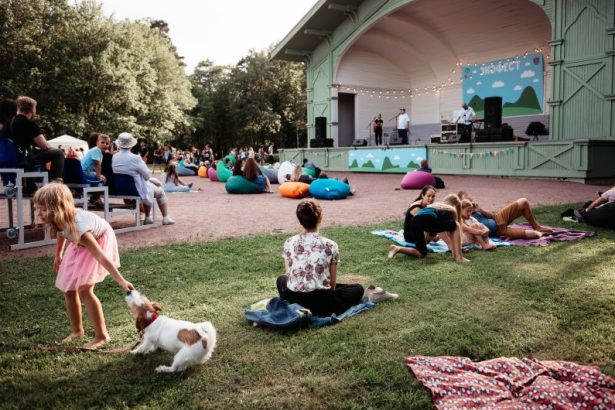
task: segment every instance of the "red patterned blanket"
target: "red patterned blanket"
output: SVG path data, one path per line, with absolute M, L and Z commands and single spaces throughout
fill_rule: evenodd
M 615 409 L 615 379 L 605 375 L 597 368 L 561 361 L 540 361 L 528 359 L 508 358 L 500 358 L 476 363 L 465 357 L 441 357 L 415 356 L 406 358 L 405 362 L 421 383 L 431 391 L 435 406 L 439 409 L 584 409 Z

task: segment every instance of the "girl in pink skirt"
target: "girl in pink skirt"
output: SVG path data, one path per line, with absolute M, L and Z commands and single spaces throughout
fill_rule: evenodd
M 103 219 L 92 213 L 74 207 L 72 194 L 66 186 L 60 183 L 51 183 L 37 190 L 33 199 L 38 214 L 45 224 L 52 237 L 56 236 L 57 242 L 53 268 L 57 275 L 55 286 L 64 292 L 66 307 L 73 331 L 62 341 L 67 342 L 83 335 L 81 299 L 85 306 L 88 318 L 92 322 L 95 332 L 94 338 L 83 346 L 86 348 L 95 349 L 108 342 L 110 338 L 107 331 L 101 303 L 94 293 L 95 284 L 103 281 L 109 273 L 125 291 L 134 289 L 133 285 L 125 279 L 117 269 L 120 265 L 116 237 L 110 225 Z M 64 250 L 67 239 L 69 243 Z

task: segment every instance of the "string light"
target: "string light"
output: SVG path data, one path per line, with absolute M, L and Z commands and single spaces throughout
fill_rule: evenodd
M 406 95 L 412 98 L 416 96 L 431 95 L 439 96 L 443 89 L 452 87 L 462 85 L 463 81 L 453 79 L 453 76 L 461 72 L 461 68 L 465 66 L 472 67 L 477 67 L 489 64 L 502 64 L 506 62 L 517 61 L 521 58 L 526 58 L 533 53 L 543 53 L 543 47 L 537 47 L 532 49 L 528 49 L 516 56 L 485 63 L 467 63 L 460 60 L 456 62 L 445 80 L 440 83 L 435 83 L 429 86 L 405 89 L 386 89 L 374 87 L 375 88 L 360 87 L 357 92 L 356 86 L 337 84 L 335 86 L 339 91 L 353 92 L 356 94 L 372 97 L 385 98 L 390 99 L 392 94 L 396 100 L 399 96 L 405 99 Z M 543 69 L 543 75 L 548 76 L 550 73 Z M 550 60 L 550 55 L 545 55 L 544 60 Z M 467 79 L 471 79 L 475 76 L 471 75 Z M 482 72 L 478 75 L 483 76 Z

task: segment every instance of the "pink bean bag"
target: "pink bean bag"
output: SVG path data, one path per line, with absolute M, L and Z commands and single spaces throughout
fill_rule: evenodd
M 415 171 L 411 172 L 408 172 L 403 178 L 401 182 L 401 189 L 422 189 L 426 185 L 435 185 L 436 182 L 434 177 L 431 173 L 422 171 Z
M 217 182 L 218 180 L 216 169 L 214 167 L 210 167 L 208 170 L 208 176 L 211 181 Z

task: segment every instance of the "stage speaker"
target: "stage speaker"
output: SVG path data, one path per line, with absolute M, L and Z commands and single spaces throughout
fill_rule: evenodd
M 485 128 L 500 128 L 502 124 L 502 98 L 498 96 L 496 97 L 489 97 L 485 98 L 484 103 L 484 116 Z
M 362 146 L 366 146 L 368 145 L 368 141 L 365 139 L 355 139 L 350 146 L 353 147 Z
M 318 148 L 329 147 L 333 147 L 334 140 L 332 139 L 322 139 L 316 138 L 318 139 L 311 139 L 310 142 L 310 148 Z
M 326 138 L 327 128 L 327 118 L 325 117 L 316 117 L 315 120 L 315 138 L 318 139 L 324 139 Z

